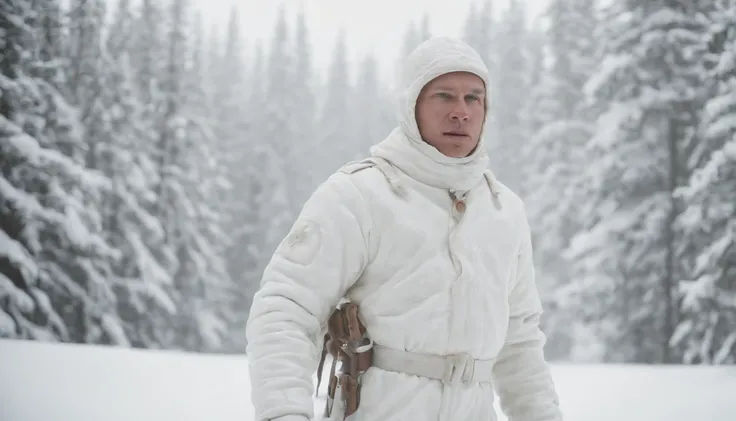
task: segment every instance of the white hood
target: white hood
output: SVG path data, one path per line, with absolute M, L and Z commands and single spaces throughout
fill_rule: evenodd
M 475 74 L 483 80 L 488 91 L 490 85 L 489 72 L 481 58 L 471 47 L 459 40 L 447 37 L 434 37 L 421 44 L 407 57 L 399 81 L 399 91 L 397 95 L 397 114 L 399 125 L 387 138 L 371 149 L 372 155 L 386 159 L 413 178 L 435 187 L 457 191 L 468 191 L 480 181 L 488 165 L 488 158 L 482 135 L 477 148 L 470 156 L 461 158 L 448 157 L 429 144 L 422 140 L 416 120 L 415 113 L 417 99 L 424 86 L 437 77 L 447 73 L 463 71 Z

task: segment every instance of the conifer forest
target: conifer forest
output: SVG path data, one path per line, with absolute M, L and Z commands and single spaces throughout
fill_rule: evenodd
M 343 163 L 367 156 L 369 147 L 383 139 L 396 124 L 390 77 L 381 71 L 384 58 L 369 55 L 350 61 L 350 46 L 342 35 L 335 38 L 330 63 L 325 72 L 315 67 L 309 26 L 302 14 L 282 10 L 264 44 L 245 39 L 236 7 L 225 25 L 208 25 L 193 0 L 0 0 L 0 338 L 79 343 L 209 353 L 243 353 L 251 297 L 259 286 L 261 272 L 313 190 Z M 736 0 L 552 0 L 539 20 L 528 21 L 525 1 L 477 0 L 467 11 L 461 36 L 481 54 L 492 74 L 487 142 L 495 175 L 525 200 L 533 233 L 537 281 L 544 305 L 543 329 L 548 336 L 547 355 L 551 361 L 674 364 L 736 364 Z M 418 12 L 415 21 L 407 22 L 401 56 L 432 35 L 430 18 Z M 389 64 L 400 67 L 400 56 Z

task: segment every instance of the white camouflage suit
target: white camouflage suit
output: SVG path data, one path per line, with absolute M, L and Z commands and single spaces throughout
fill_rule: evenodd
M 313 414 L 314 380 L 328 317 L 342 298 L 359 304 L 359 316 L 376 345 L 401 355 L 463 355 L 477 361 L 474 372 L 460 367 L 453 376 L 441 379 L 372 367 L 363 376 L 359 410 L 348 420 L 361 421 L 495 421 L 493 389 L 499 394 L 501 408 L 511 421 L 562 421 L 557 395 L 543 352 L 545 337 L 538 326 L 542 309 L 535 283 L 530 233 L 523 202 L 487 170 L 488 158 L 483 142 L 468 158 L 449 158 L 421 139 L 413 111 L 421 88 L 436 76 L 455 71 L 475 72 L 490 87 L 487 69 L 476 52 L 460 41 L 441 37 L 428 40 L 408 57 L 399 100 L 399 127 L 370 150 L 374 161 L 348 164 L 322 183 L 307 202 L 289 234 L 278 247 L 264 273 L 261 288 L 254 296 L 246 333 L 255 420 L 303 421 L 320 419 L 321 413 Z M 458 210 L 452 197 L 462 197 L 467 208 Z M 333 419 L 343 419 L 338 409 Z

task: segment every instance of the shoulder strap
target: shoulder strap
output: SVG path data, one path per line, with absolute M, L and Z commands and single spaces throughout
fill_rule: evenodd
M 352 174 L 365 169 L 375 166 L 375 164 L 368 159 L 365 160 L 349 162 L 344 165 L 338 169 L 338 171 L 347 174 Z
M 497 197 L 500 193 L 500 188 L 498 184 L 498 182 L 493 173 L 490 169 L 487 169 L 484 173 L 485 178 L 490 189 L 493 195 Z
M 408 192 L 402 184 L 396 175 L 396 170 L 390 162 L 382 158 L 377 157 L 373 157 L 368 159 L 375 164 L 378 170 L 383 174 L 390 186 L 393 192 L 400 197 L 404 198 L 407 196 Z
M 502 208 L 501 198 L 500 197 L 502 188 L 500 182 L 496 179 L 494 173 L 488 168 L 484 173 L 485 178 L 490 189 L 492 194 L 492 200 L 493 204 L 498 211 Z
M 356 161 L 348 163 L 342 166 L 338 171 L 348 174 L 353 174 L 365 169 L 374 167 L 382 173 L 386 179 L 394 193 L 403 198 L 407 196 L 407 191 L 396 176 L 396 169 L 387 161 L 382 158 L 376 157 L 371 157 L 360 161 Z

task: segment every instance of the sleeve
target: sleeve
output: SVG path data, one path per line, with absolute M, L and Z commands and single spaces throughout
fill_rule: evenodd
M 316 190 L 306 203 L 291 230 L 279 245 L 264 271 L 260 288 L 254 296 L 246 329 L 247 349 L 252 401 L 255 411 L 255 420 L 305 421 L 314 419 L 314 406 L 312 398 L 314 391 L 313 377 L 318 365 L 322 327 L 347 290 L 359 277 L 368 261 L 367 232 L 370 223 L 368 211 L 358 190 L 346 174 L 336 173 Z
M 562 417 L 557 394 L 543 350 L 546 338 L 540 327 L 540 320 L 542 312 L 542 305 L 536 286 L 532 252 L 531 235 L 526 214 L 522 211 L 523 217 L 521 233 L 522 239 L 518 257 L 518 265 L 509 297 L 510 317 L 506 340 L 494 367 L 493 378 L 494 386 L 499 397 L 501 409 L 510 421 L 562 421 Z

